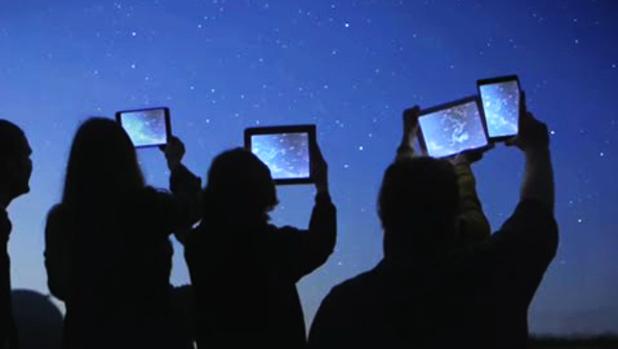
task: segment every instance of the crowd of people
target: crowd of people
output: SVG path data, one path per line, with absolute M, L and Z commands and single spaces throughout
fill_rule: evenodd
M 482 154 L 461 154 L 451 159 L 437 159 L 415 154 L 413 148 L 418 126 L 419 107 L 408 109 L 403 114 L 403 137 L 393 162 L 385 171 L 378 199 L 378 213 L 383 229 L 383 258 L 374 268 L 333 287 L 320 306 L 308 332 L 295 283 L 324 264 L 336 247 L 337 212 L 329 194 L 328 166 L 317 145 L 312 150 L 312 175 L 316 190 L 314 206 L 307 230 L 270 224 L 269 213 L 278 204 L 276 188 L 268 167 L 249 151 L 241 148 L 224 151 L 212 161 L 205 184 L 182 163 L 185 147 L 181 140 L 173 136 L 163 150 L 170 171 L 169 192 L 145 184 L 132 141 L 122 127 L 113 120 L 92 117 L 80 126 L 71 145 L 61 201 L 49 210 L 45 231 L 45 264 L 49 291 L 66 306 L 62 338 L 64 348 L 269 348 L 525 348 L 528 339 L 527 312 L 531 301 L 557 249 L 558 231 L 554 216 L 554 186 L 547 127 L 528 112 L 522 96 L 518 136 L 508 142 L 525 155 L 525 169 L 519 202 L 514 212 L 493 235 L 476 192 L 471 163 L 480 160 Z M 11 121 L 0 120 L 0 297 L 0 349 L 20 347 L 11 304 L 10 262 L 7 247 L 12 227 L 6 212 L 12 200 L 29 192 L 32 150 L 23 131 Z M 192 285 L 181 289 L 171 286 L 172 234 L 183 246 Z

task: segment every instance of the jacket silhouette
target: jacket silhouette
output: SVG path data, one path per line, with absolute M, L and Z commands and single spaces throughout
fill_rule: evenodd
M 10 259 L 8 253 L 8 243 L 10 234 L 12 227 L 11 223 L 8 218 L 6 211 L 2 209 L 0 212 L 0 267 L 0 348 L 17 348 L 17 336 L 11 303 Z
M 450 348 L 463 347 L 486 348 L 527 348 L 527 309 L 547 267 L 555 254 L 557 243 L 557 226 L 550 211 L 535 201 L 522 202 L 500 230 L 486 240 L 463 247 L 430 261 L 419 260 L 413 267 L 403 268 L 385 258 L 376 267 L 333 288 L 321 305 L 312 325 L 309 340 L 311 348 L 372 347 L 393 348 Z
M 93 119 L 84 124 L 76 137 L 69 162 L 63 201 L 49 212 L 45 234 L 45 264 L 47 271 L 49 288 L 54 296 L 64 301 L 66 306 L 64 342 L 66 348 L 178 348 L 189 343 L 182 343 L 172 319 L 171 288 L 169 280 L 173 250 L 168 236 L 173 232 L 189 228 L 194 221 L 201 181 L 179 163 L 172 170 L 170 180 L 171 194 L 145 186 L 139 177 L 133 186 L 113 177 L 124 178 L 120 168 L 107 164 L 106 160 L 115 164 L 123 157 L 127 156 L 127 167 L 139 175 L 132 144 L 120 126 L 109 120 Z M 96 184 L 127 188 L 121 191 L 117 188 L 99 189 Z M 106 149 L 99 149 L 95 142 L 101 141 L 97 137 L 108 141 L 101 143 Z M 113 184 L 102 183 L 107 177 Z
M 336 233 L 336 211 L 327 192 L 319 192 L 316 196 L 308 231 L 287 226 L 280 228 L 268 223 L 265 211 L 257 210 L 255 217 L 249 213 L 252 205 L 242 199 L 259 200 L 261 193 L 269 193 L 265 196 L 271 198 L 270 204 L 274 204 L 274 186 L 267 168 L 252 154 L 244 150 L 232 150 L 215 159 L 210 171 L 208 186 L 203 200 L 208 208 L 200 227 L 193 231 L 186 244 L 185 255 L 196 297 L 198 318 L 197 327 L 199 348 L 232 348 L 239 347 L 270 348 L 303 348 L 306 344 L 306 335 L 302 309 L 296 285 L 299 280 L 323 264 L 334 248 Z M 227 183 L 218 186 L 217 173 L 221 173 Z M 231 190 L 218 190 L 230 183 Z M 238 172 L 229 174 L 226 170 L 236 168 Z M 253 183 L 251 177 L 258 177 Z

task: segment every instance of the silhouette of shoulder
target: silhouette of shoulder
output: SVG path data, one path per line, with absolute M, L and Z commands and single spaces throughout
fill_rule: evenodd
M 380 338 L 388 340 L 388 336 L 374 335 L 382 330 L 374 326 L 379 325 L 385 320 L 383 302 L 385 297 L 379 266 L 371 270 L 360 274 L 333 287 L 329 293 L 322 302 L 312 324 L 309 336 L 309 348 L 367 347 L 380 346 L 387 344 L 379 342 Z

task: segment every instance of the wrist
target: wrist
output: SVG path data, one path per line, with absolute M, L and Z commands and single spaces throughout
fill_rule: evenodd
M 168 167 L 170 171 L 173 171 L 179 168 L 181 164 L 181 161 L 177 160 L 168 160 L 167 163 Z
M 399 145 L 398 150 L 400 150 L 413 151 L 413 149 L 410 142 L 403 142 Z
M 526 159 L 531 160 L 544 159 L 548 159 L 550 156 L 550 152 L 549 147 L 532 147 L 524 150 L 524 152 Z
M 328 193 L 328 184 L 325 180 L 324 182 L 316 182 L 315 186 L 318 194 L 321 193 Z
M 409 145 L 411 144 L 403 142 L 400 145 L 397 149 L 397 155 L 402 156 L 414 156 L 414 149 Z

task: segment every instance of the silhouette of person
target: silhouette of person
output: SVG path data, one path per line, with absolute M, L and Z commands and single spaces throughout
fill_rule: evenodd
M 191 343 L 181 343 L 172 321 L 171 288 L 169 280 L 173 250 L 169 238 L 170 233 L 189 229 L 199 218 L 200 181 L 180 163 L 185 152 L 183 143 L 173 136 L 164 150 L 171 176 L 170 187 L 172 194 L 159 191 L 145 185 L 132 142 L 120 125 L 109 119 L 91 118 L 81 125 L 74 138 L 69 157 L 62 201 L 50 211 L 45 232 L 45 262 L 48 278 L 48 286 L 53 295 L 65 302 L 66 308 L 64 344 L 66 348 L 180 348 Z
M 553 215 L 554 191 L 547 127 L 528 113 L 522 102 L 519 135 L 514 143 L 522 149 L 526 159 L 525 174 L 519 203 L 513 214 L 496 233 L 487 238 L 462 244 L 457 222 L 460 214 L 460 197 L 456 173 L 448 161 L 423 157 L 402 159 L 389 166 L 385 173 L 379 197 L 379 213 L 384 231 L 384 258 L 376 267 L 333 288 L 321 304 L 311 328 L 308 342 L 311 348 L 369 347 L 394 348 L 527 348 L 527 309 L 547 267 L 556 253 L 558 234 Z
M 18 348 L 18 339 L 12 312 L 11 299 L 10 264 L 10 259 L 8 253 L 8 242 L 12 227 L 6 210 L 12 201 L 19 196 L 29 192 L 29 182 L 32 171 L 32 163 L 30 157 L 32 151 L 23 131 L 17 126 L 9 121 L 0 118 L 0 241 L 1 245 L 0 258 L 0 348 Z
M 302 309 L 295 284 L 303 277 L 322 265 L 333 251 L 336 239 L 336 209 L 330 198 L 327 182 L 327 166 L 317 146 L 313 150 L 313 175 L 317 191 L 308 230 L 302 230 L 287 226 L 281 228 L 270 224 L 268 213 L 277 203 L 276 191 L 269 168 L 250 152 L 240 148 L 224 152 L 214 159 L 208 174 L 208 183 L 203 193 L 204 211 L 202 222 L 191 234 L 186 244 L 185 255 L 195 293 L 197 309 L 197 343 L 200 348 L 302 348 L 306 346 L 306 335 Z

